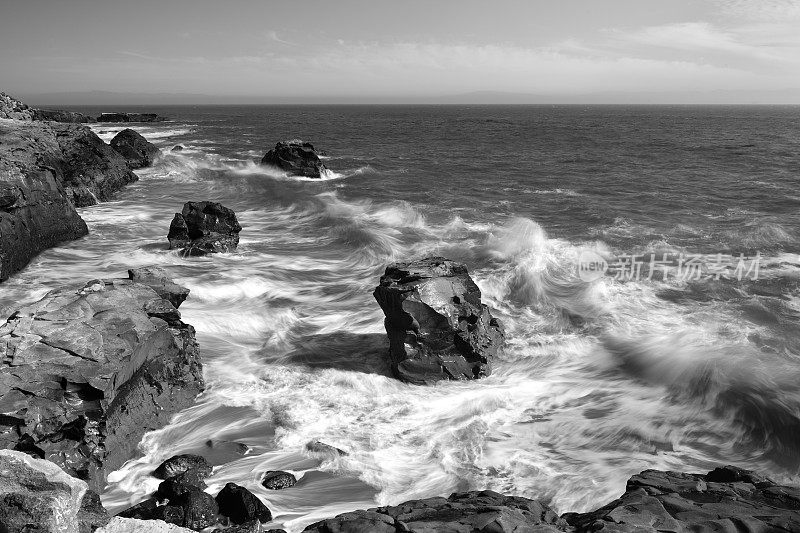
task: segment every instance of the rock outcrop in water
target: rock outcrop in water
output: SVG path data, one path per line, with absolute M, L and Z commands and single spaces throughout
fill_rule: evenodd
M 0 531 L 11 533 L 34 532 L 55 532 L 88 533 L 107 523 L 109 518 L 96 493 L 88 489 L 86 483 L 68 475 L 60 468 L 51 462 L 33 457 L 25 453 L 9 450 L 0 450 Z
M 559 518 L 549 507 L 535 500 L 506 496 L 490 491 L 458 493 L 446 498 L 433 498 L 410 501 L 397 505 L 347 513 L 308 526 L 304 531 L 318 533 L 343 533 L 357 531 L 380 533 L 490 532 L 494 533 L 531 532 L 601 532 L 616 533 L 713 532 L 800 532 L 800 488 L 779 485 L 752 472 L 728 466 L 716 469 L 705 475 L 647 470 L 631 478 L 622 497 L 595 511 L 584 513 L 566 513 Z
M 93 122 L 93 118 L 83 114 L 75 112 L 62 110 L 46 110 L 33 108 L 7 94 L 0 92 L 0 118 L 29 121 L 48 121 L 68 123 L 82 123 Z
M 65 123 L 86 123 L 95 122 L 92 117 L 77 112 L 62 110 L 54 110 L 32 109 L 33 120 L 42 121 L 49 121 Z
M 181 213 L 176 213 L 170 226 L 168 236 L 171 249 L 181 249 L 185 255 L 202 255 L 213 253 L 229 252 L 235 250 L 238 245 L 241 227 L 234 212 L 217 202 L 203 201 L 205 202 L 186 202 Z
M 476 379 L 490 374 L 493 359 L 504 340 L 504 333 L 498 320 L 492 316 L 487 306 L 481 303 L 481 292 L 469 275 L 465 265 L 439 257 L 431 257 L 416 261 L 391 265 L 386 270 L 373 294 L 385 314 L 385 326 L 390 342 L 390 357 L 395 375 L 405 381 L 418 384 L 429 383 L 444 379 Z
M 269 150 L 261 160 L 261 165 L 271 165 L 277 167 L 291 175 L 308 177 L 313 178 L 321 178 L 327 171 L 327 169 L 320 159 L 318 153 L 311 143 L 298 140 L 291 140 L 278 142 L 273 149 Z
M 137 169 L 151 166 L 155 160 L 160 155 L 160 151 L 156 146 L 149 142 L 139 133 L 131 129 L 124 129 L 117 134 L 110 142 L 110 146 L 124 158 L 131 169 Z
M 98 122 L 159 122 L 164 121 L 167 119 L 154 113 L 138 113 L 116 112 L 111 112 L 107 113 L 103 113 L 95 119 Z
M 64 289 L 51 291 L 40 301 L 17 310 L 0 329 L 0 447 L 24 451 L 54 462 L 70 474 L 87 481 L 93 490 L 103 487 L 107 473 L 119 468 L 133 453 L 142 435 L 166 424 L 175 412 L 192 404 L 197 394 L 203 390 L 202 368 L 197 351 L 194 329 L 181 321 L 179 311 L 158 293 L 168 284 L 153 280 L 154 287 L 128 279 L 93 280 L 80 290 Z
M 35 123 L 13 120 L 0 120 L 0 282 L 27 265 L 30 260 L 42 251 L 66 241 L 77 239 L 88 233 L 87 226 L 67 199 L 63 184 L 63 175 L 57 163 L 60 151 L 56 136 L 50 127 Z

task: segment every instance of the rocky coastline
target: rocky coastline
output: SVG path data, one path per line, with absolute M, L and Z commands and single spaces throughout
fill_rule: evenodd
M 0 326 L 0 532 L 58 531 L 102 533 L 221 530 L 235 532 L 283 531 L 265 526 L 273 520 L 270 505 L 244 487 L 230 482 L 212 496 L 205 481 L 215 472 L 201 455 L 178 455 L 167 460 L 151 474 L 161 480 L 157 491 L 112 519 L 99 501 L 108 475 L 133 457 L 144 433 L 166 426 L 172 415 L 192 405 L 204 388 L 203 368 L 194 328 L 182 320 L 179 308 L 191 293 L 158 268 L 142 268 L 87 281 L 78 289 L 56 287 L 36 303 L 18 307 Z M 480 489 L 345 513 L 308 525 L 304 531 L 319 533 L 374 532 L 654 532 L 714 531 L 800 532 L 800 488 L 780 485 L 752 471 L 722 465 L 704 475 L 647 470 L 630 478 L 621 497 L 590 512 L 557 514 L 547 502 Z M 122 131 L 109 146 L 81 123 L 84 117 L 68 112 L 35 110 L 0 93 L 0 282 L 22 269 L 41 251 L 87 234 L 88 228 L 76 209 L 108 200 L 137 178 L 132 169 L 150 165 L 159 157 L 158 149 L 133 130 Z M 491 374 L 493 360 L 502 349 L 506 332 L 485 303 L 465 264 L 442 257 L 428 257 L 388 265 L 373 294 L 383 313 L 390 348 L 386 356 L 395 377 L 417 387 L 444 380 L 480 379 Z M 242 227 L 233 211 L 214 201 L 190 202 L 174 218 L 168 233 L 169 247 L 186 256 L 235 251 Z M 277 144 L 261 161 L 291 173 L 316 179 L 327 171 L 310 142 L 291 141 Z M 258 472 L 260 485 L 270 490 L 289 490 L 298 480 L 286 471 Z M 115 122 L 150 121 L 150 115 L 108 114 Z

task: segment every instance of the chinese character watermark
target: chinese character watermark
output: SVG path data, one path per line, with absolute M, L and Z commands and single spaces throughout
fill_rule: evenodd
M 693 281 L 707 279 L 758 280 L 762 258 L 759 251 L 755 256 L 746 257 L 743 253 L 736 256 L 728 254 L 693 254 L 669 252 L 642 254 L 631 254 L 609 259 L 592 250 L 582 250 L 578 258 L 577 272 L 580 279 L 586 282 L 591 282 L 606 276 L 611 276 L 614 280 L 623 282 L 645 280 L 666 281 L 670 280 L 681 281 Z

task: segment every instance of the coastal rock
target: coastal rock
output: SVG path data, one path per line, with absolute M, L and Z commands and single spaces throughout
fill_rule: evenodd
M 36 531 L 66 531 L 78 533 L 88 533 L 107 523 L 109 518 L 96 493 L 89 490 L 86 483 L 68 475 L 60 468 L 52 462 L 35 458 L 21 452 L 9 450 L 0 450 L 0 532 L 17 533 Z
M 87 123 L 94 122 L 93 118 L 84 114 L 65 110 L 54 110 L 32 109 L 32 116 L 33 120 L 42 121 L 49 121 L 65 123 Z
M 193 530 L 167 523 L 161 520 L 143 520 L 131 518 L 125 518 L 117 516 L 111 519 L 109 523 L 94 533 L 194 533 Z
M 481 303 L 481 292 L 469 275 L 465 265 L 439 257 L 431 257 L 416 261 L 391 265 L 386 270 L 373 294 L 385 314 L 385 326 L 390 342 L 390 356 L 394 373 L 399 379 L 416 384 L 429 383 L 444 379 L 476 379 L 491 374 L 492 360 L 505 339 L 499 320 L 492 316 L 487 306 Z
M 186 202 L 181 213 L 176 213 L 170 226 L 168 237 L 170 244 L 170 249 L 181 249 L 185 255 L 204 255 L 210 253 L 230 252 L 236 249 L 239 241 L 239 233 L 242 229 L 233 211 L 216 202 L 206 201 L 202 202 Z
M 29 261 L 39 253 L 60 243 L 82 237 L 88 233 L 88 228 L 67 198 L 63 185 L 63 175 L 59 167 L 52 163 L 59 161 L 65 166 L 55 134 L 51 128 L 44 124 L 14 120 L 0 120 L 0 282 L 27 265 Z
M 294 486 L 297 481 L 295 476 L 291 473 L 280 471 L 267 471 L 262 479 L 261 484 L 266 488 L 272 490 L 278 490 L 288 488 Z
M 25 104 L 6 93 L 0 92 L 0 119 L 9 119 L 27 121 L 33 120 L 33 110 Z
M 162 117 L 154 113 L 136 113 L 114 112 L 110 112 L 108 113 L 103 113 L 95 119 L 98 122 L 158 122 L 166 120 L 165 117 Z
M 752 472 L 731 466 L 714 469 L 706 475 L 648 470 L 632 477 L 628 482 L 625 493 L 618 499 L 592 512 L 579 514 L 567 513 L 562 517 L 579 532 L 600 530 L 611 533 L 639 532 L 643 533 L 697 531 L 739 532 L 800 531 L 800 488 L 781 486 Z
M 121 131 L 111 140 L 110 145 L 115 151 L 122 155 L 131 169 L 136 169 L 151 166 L 156 158 L 160 155 L 160 151 L 156 146 L 149 142 L 139 133 L 131 129 L 125 129 Z
M 278 142 L 273 149 L 269 150 L 261 160 L 261 165 L 271 165 L 279 168 L 285 171 L 291 175 L 302 176 L 313 178 L 319 178 L 327 172 L 327 169 L 321 161 L 318 154 L 311 143 L 298 140 L 292 140 Z
M 171 152 L 180 152 L 184 150 L 186 148 L 182 145 L 175 145 L 171 150 Z
M 189 472 L 196 472 L 203 480 L 212 474 L 212 467 L 204 457 L 198 455 L 186 454 L 180 454 L 172 457 L 161 463 L 153 472 L 153 476 L 160 479 L 168 479 Z
M 168 301 L 177 309 L 186 299 L 190 293 L 189 289 L 173 282 L 166 271 L 158 267 L 140 267 L 142 268 L 129 269 L 128 274 L 130 279 L 135 282 L 147 285 L 153 289 L 161 298 Z
M 218 505 L 220 514 L 229 518 L 233 524 L 243 524 L 253 520 L 257 520 L 262 523 L 269 522 L 272 518 L 271 512 L 259 498 L 247 489 L 234 483 L 227 483 L 215 498 Z
M 375 533 L 434 533 L 446 531 L 456 533 L 490 532 L 495 533 L 530 532 L 542 533 L 563 531 L 566 525 L 549 507 L 537 501 L 519 497 L 505 496 L 492 491 L 474 491 L 453 494 L 448 498 L 441 497 L 409 501 L 396 506 L 389 506 L 347 513 L 309 525 L 304 531 L 320 533 L 346 533 L 358 531 L 369 531 Z
M 53 461 L 71 475 L 87 481 L 93 490 L 103 488 L 107 473 L 117 469 L 133 454 L 142 435 L 166 424 L 174 413 L 192 404 L 197 394 L 203 390 L 202 370 L 197 351 L 194 329 L 179 320 L 171 325 L 148 314 L 147 309 L 154 302 L 165 301 L 150 286 L 127 279 L 92 280 L 79 290 L 65 289 L 51 291 L 40 301 L 17 310 L 0 329 L 0 448 L 14 448 Z

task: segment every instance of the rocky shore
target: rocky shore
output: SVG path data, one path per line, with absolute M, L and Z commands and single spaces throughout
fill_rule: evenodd
M 159 481 L 157 490 L 112 519 L 99 501 L 108 475 L 134 456 L 144 433 L 166 426 L 172 415 L 192 405 L 204 388 L 203 369 L 193 327 L 183 321 L 179 308 L 191 293 L 158 268 L 131 269 L 126 276 L 87 280 L 79 286 L 56 287 L 37 302 L 19 307 L 0 324 L 0 532 L 58 531 L 88 533 L 223 531 L 234 533 L 281 532 L 268 526 L 273 520 L 271 502 L 232 481 L 210 492 L 215 468 L 201 455 L 182 454 L 169 458 L 150 474 Z M 649 470 L 631 477 L 619 498 L 590 512 L 559 514 L 545 501 L 480 489 L 344 513 L 309 525 L 304 531 L 316 533 L 553 532 L 800 532 L 800 490 L 732 466 L 721 466 L 703 475 Z M 19 271 L 40 251 L 87 234 L 87 227 L 75 209 L 106 200 L 137 178 L 132 169 L 152 164 L 160 156 L 158 149 L 133 130 L 124 130 L 108 145 L 68 112 L 36 110 L 0 94 L 0 281 Z M 389 349 L 384 355 L 395 377 L 410 384 L 409 391 L 445 380 L 478 380 L 489 376 L 506 340 L 503 326 L 483 301 L 481 292 L 464 264 L 436 255 L 388 265 L 374 290 L 375 305 L 384 312 Z M 172 254 L 195 255 L 235 252 L 242 229 L 234 211 L 214 201 L 188 202 L 174 215 L 167 237 Z M 319 179 L 327 170 L 310 142 L 290 141 L 278 143 L 261 161 L 292 174 Z M 290 491 L 304 482 L 287 471 L 254 471 L 254 482 L 269 491 Z M 297 451 L 343 457 L 348 453 L 316 441 Z M 113 113 L 105 119 L 124 122 L 147 117 Z

